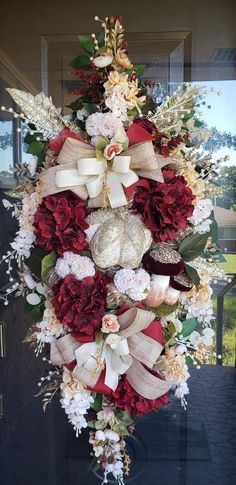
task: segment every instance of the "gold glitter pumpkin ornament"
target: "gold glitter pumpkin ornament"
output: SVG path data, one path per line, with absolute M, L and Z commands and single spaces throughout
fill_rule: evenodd
M 86 231 L 93 260 L 97 266 L 103 269 L 118 265 L 122 267 L 127 267 L 134 268 L 138 267 L 142 259 L 144 253 L 148 250 L 152 242 L 151 233 L 143 224 L 139 217 L 135 216 L 126 208 L 122 208 L 116 209 L 101 209 L 94 212 L 89 215 L 86 220 L 90 227 Z

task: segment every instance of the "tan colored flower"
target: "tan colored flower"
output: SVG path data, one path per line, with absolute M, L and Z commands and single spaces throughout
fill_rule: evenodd
M 106 314 L 102 319 L 102 326 L 101 331 L 104 333 L 117 333 L 120 327 L 117 316 L 113 314 Z
M 62 396 L 66 398 L 67 399 L 72 399 L 76 392 L 82 392 L 80 393 L 86 392 L 86 389 L 82 383 L 73 377 L 72 373 L 65 367 L 64 366 L 62 378 L 63 382 L 60 386 L 60 388 L 62 392 Z
M 130 69 L 134 66 L 133 65 L 129 59 L 128 56 L 124 50 L 118 49 L 116 53 L 115 60 L 117 64 L 118 64 L 125 69 Z
M 123 73 L 119 73 L 116 71 L 112 71 L 109 73 L 108 80 L 104 83 L 104 87 L 106 91 L 108 91 L 116 86 L 118 86 L 122 89 L 124 89 L 126 90 L 128 86 L 128 75 Z
M 128 108 L 129 109 L 137 108 L 145 103 L 146 99 L 146 96 L 142 96 L 138 97 L 139 92 L 140 94 L 140 89 L 138 86 L 138 80 L 134 81 L 129 81 L 128 85 L 129 89 L 125 94 L 125 98 L 127 102 Z
M 199 176 L 190 162 L 186 162 L 185 166 L 181 169 L 180 173 L 184 178 L 186 182 L 191 189 L 193 193 L 196 197 L 195 201 L 193 201 L 193 204 L 196 203 L 197 199 L 204 198 L 205 194 L 205 182 L 201 179 L 198 178 Z
M 193 288 L 186 294 L 190 299 L 191 297 L 191 304 L 193 304 L 199 307 L 203 305 L 210 299 L 212 294 L 212 290 L 210 286 L 204 283 L 204 281 L 201 281 L 200 285 L 197 287 L 193 286 Z
M 189 375 L 187 366 L 185 362 L 185 355 L 175 355 L 175 347 L 170 348 L 166 348 L 166 354 L 160 357 L 157 362 L 155 369 L 168 380 L 173 381 L 174 384 L 178 384 L 182 381 L 188 379 Z

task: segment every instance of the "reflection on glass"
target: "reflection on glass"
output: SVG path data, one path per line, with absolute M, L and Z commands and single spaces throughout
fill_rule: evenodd
M 0 186 L 5 188 L 12 187 L 12 173 L 11 169 L 13 166 L 13 138 L 12 127 L 13 129 L 12 121 L 4 120 L 2 115 L 0 122 Z

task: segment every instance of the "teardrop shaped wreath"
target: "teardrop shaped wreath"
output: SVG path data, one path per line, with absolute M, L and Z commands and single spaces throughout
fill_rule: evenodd
M 57 392 L 61 392 L 61 403 L 77 435 L 87 426 L 91 428 L 89 440 L 94 452 L 93 465 L 104 470 L 104 484 L 111 473 L 121 485 L 129 469 L 130 459 L 125 450 L 125 437 L 132 434 L 136 417 L 168 403 L 168 392 L 173 392 L 185 408 L 189 377 L 188 362 L 198 366 L 214 353 L 212 322 L 211 282 L 218 278 L 228 279 L 219 267 L 219 250 L 209 182 L 217 173 L 210 156 L 198 151 L 199 143 L 211 134 L 199 120 L 196 104 L 207 92 L 205 88 L 185 83 L 169 96 L 163 97 L 163 87 L 143 79 L 144 66 L 134 66 L 128 56 L 120 17 L 109 17 L 101 21 L 102 33 L 90 37 L 80 36 L 80 43 L 85 52 L 71 62 L 72 72 L 78 80 L 77 99 L 71 105 L 72 115 L 63 115 L 43 93 L 36 96 L 13 89 L 7 89 L 22 112 L 14 114 L 30 127 L 24 140 L 32 157 L 29 163 L 17 164 L 18 186 L 8 195 L 20 198 L 17 203 L 4 199 L 4 204 L 19 219 L 19 230 L 8 253 L 1 258 L 8 266 L 11 281 L 12 261 L 16 259 L 19 266 L 19 281 L 12 283 L 3 298 L 6 305 L 11 292 L 26 297 L 25 308 L 35 321 L 25 340 L 35 346 L 36 356 L 50 349 L 50 372 L 39 381 L 44 410 Z

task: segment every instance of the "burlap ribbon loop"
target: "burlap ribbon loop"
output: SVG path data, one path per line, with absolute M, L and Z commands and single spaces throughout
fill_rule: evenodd
M 162 380 L 151 374 L 142 366 L 144 365 L 151 369 L 153 368 L 163 348 L 160 343 L 141 332 L 148 327 L 155 317 L 154 313 L 136 308 L 131 308 L 118 317 L 120 328 L 119 332 L 115 334 L 110 334 L 105 338 L 99 333 L 96 342 L 81 344 L 69 334 L 54 341 L 51 346 L 51 360 L 53 364 L 60 365 L 76 360 L 77 364 L 73 371 L 74 377 L 92 388 L 96 385 L 104 367 L 105 369 L 105 385 L 115 390 L 118 384 L 119 375 L 126 373 L 127 379 L 135 390 L 144 397 L 154 400 L 169 390 L 173 383 Z
M 68 189 L 72 191 L 84 200 L 90 198 L 90 206 L 98 207 L 102 205 L 102 191 L 105 183 L 107 184 L 109 201 L 112 208 L 120 207 L 127 204 L 127 200 L 122 186 L 128 187 L 137 181 L 140 176 L 163 182 L 161 168 L 171 161 L 159 155 L 156 155 L 151 141 L 145 141 L 132 146 L 120 156 L 116 156 L 113 161 L 112 166 L 108 169 L 106 161 L 97 161 L 94 148 L 87 144 L 76 139 L 68 137 L 65 142 L 59 154 L 57 161 L 59 165 L 44 170 L 40 176 L 40 180 L 43 182 L 42 193 L 43 197 Z

